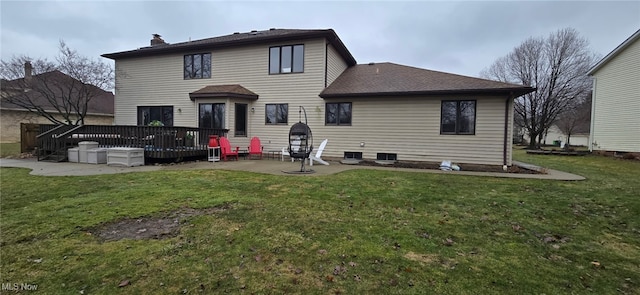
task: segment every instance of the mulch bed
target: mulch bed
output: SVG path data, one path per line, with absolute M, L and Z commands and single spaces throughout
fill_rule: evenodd
M 587 151 L 574 151 L 554 150 L 527 150 L 526 153 L 529 154 L 536 154 L 555 155 L 576 156 L 583 156 L 589 154 L 589 152 Z
M 374 161 L 368 160 L 363 160 L 356 165 L 374 166 L 385 167 L 402 168 L 425 169 L 440 170 L 440 163 L 430 162 L 419 162 L 399 161 L 389 164 L 379 164 Z M 505 173 L 502 168 L 502 166 L 494 165 L 465 164 L 464 164 L 458 164 L 462 171 L 489 172 L 494 172 Z M 537 174 L 545 174 L 541 172 L 513 165 L 509 167 L 506 173 Z

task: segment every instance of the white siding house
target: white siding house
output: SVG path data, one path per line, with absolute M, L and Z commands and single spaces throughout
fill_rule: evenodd
M 626 152 L 640 152 L 640 30 L 638 30 L 599 62 L 587 73 L 593 77 L 593 92 L 591 130 L 589 146 L 590 150 Z
M 553 142 L 558 141 L 566 144 L 568 139 L 571 146 L 584 146 L 584 147 L 588 146 L 589 140 L 589 134 L 587 133 L 577 132 L 573 134 L 568 138 L 569 136 L 562 131 L 558 126 L 552 125 L 548 130 L 544 137 L 543 142 L 547 144 L 553 144 Z M 525 139 L 529 139 L 526 137 L 525 135 Z
M 176 126 L 202 127 L 202 107 L 206 104 L 221 104 L 223 110 L 216 116 L 222 121 L 222 128 L 229 129 L 228 138 L 233 146 L 247 147 L 252 136 L 258 136 L 267 150 L 278 150 L 288 145 L 288 133 L 293 124 L 305 120 L 298 106 L 303 106 L 317 146 L 322 139 L 330 139 L 322 157 L 339 159 L 354 154 L 366 159 L 389 157 L 410 161 L 440 161 L 446 159 L 461 163 L 511 165 L 511 137 L 513 117 L 513 98 L 535 90 L 528 87 L 432 71 L 388 63 L 359 65 L 333 30 L 304 30 L 270 29 L 173 44 L 167 44 L 156 35 L 150 46 L 128 51 L 106 54 L 102 56 L 115 60 L 117 74 L 115 113 L 116 124 L 133 125 L 145 122 L 141 115 L 148 108 L 164 108 L 169 124 Z M 240 129 L 246 124 L 246 132 Z

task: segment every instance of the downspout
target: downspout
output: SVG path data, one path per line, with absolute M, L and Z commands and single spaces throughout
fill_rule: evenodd
M 507 151 L 508 145 L 508 138 L 509 108 L 509 104 L 512 99 L 513 94 L 511 91 L 506 101 L 505 102 L 505 110 L 504 127 L 504 131 L 503 152 L 503 171 L 505 171 L 506 172 L 508 168 L 507 164 L 508 164 L 507 160 L 508 150 Z
M 328 85 L 327 86 L 328 78 L 328 68 L 327 70 L 328 64 L 328 50 L 329 42 L 326 42 L 325 47 L 325 60 L 324 71 L 324 87 L 325 89 Z
M 591 104 L 592 104 L 590 116 L 590 125 L 589 138 L 588 147 L 590 152 L 593 152 L 594 148 L 594 134 L 595 118 L 594 113 L 595 115 L 596 99 L 596 78 L 594 75 L 592 85 Z

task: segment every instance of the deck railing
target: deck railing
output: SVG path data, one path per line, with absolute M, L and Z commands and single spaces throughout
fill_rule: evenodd
M 38 144 L 38 160 L 66 158 L 67 149 L 76 146 L 83 141 L 89 141 L 98 142 L 99 147 L 105 148 L 114 147 L 125 147 L 144 148 L 145 158 L 172 159 L 178 161 L 187 157 L 206 157 L 209 139 L 209 135 L 226 136 L 228 129 L 199 128 L 191 127 L 171 127 L 110 125 L 59 126 L 51 125 L 41 125 L 39 134 L 37 138 Z

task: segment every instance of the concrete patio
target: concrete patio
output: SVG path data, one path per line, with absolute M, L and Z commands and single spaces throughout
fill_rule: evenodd
M 353 165 L 347 165 L 333 161 L 329 161 L 330 165 L 316 165 L 312 167 L 307 165 L 307 169 L 312 169 L 316 172 L 312 174 L 289 174 L 284 172 L 300 170 L 300 162 L 280 161 L 275 159 L 245 160 L 222 162 L 211 162 L 205 161 L 131 167 L 111 166 L 104 164 L 93 164 L 62 162 L 58 163 L 38 161 L 34 158 L 22 159 L 1 158 L 0 167 L 16 167 L 32 169 L 30 174 L 44 176 L 81 176 L 166 170 L 183 170 L 214 169 L 246 171 L 278 175 L 297 176 L 319 176 L 333 174 L 348 170 L 359 169 L 371 169 L 423 173 L 432 173 L 458 175 L 466 175 L 492 177 L 540 179 L 571 181 L 584 180 L 583 176 L 545 168 L 546 174 L 499 173 L 494 172 L 454 171 L 446 171 L 426 169 L 419 169 L 384 167 Z M 529 169 L 535 169 L 535 166 L 529 164 L 516 162 L 516 164 Z

